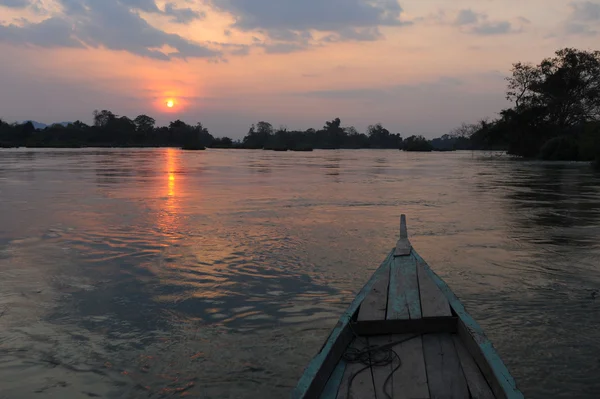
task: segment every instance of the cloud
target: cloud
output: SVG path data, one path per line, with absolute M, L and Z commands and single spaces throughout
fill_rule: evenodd
M 358 98 L 366 100 L 375 100 L 392 99 L 398 97 L 425 91 L 446 90 L 455 88 L 463 85 L 464 81 L 455 77 L 447 77 L 443 76 L 434 81 L 415 84 L 410 84 L 390 86 L 383 88 L 360 88 L 320 90 L 294 93 L 296 95 L 326 99 L 337 100 L 350 100 Z
M 273 44 L 267 44 L 263 46 L 267 54 L 286 54 L 302 50 L 303 50 L 307 47 L 303 45 L 295 43 L 277 43 Z
M 399 131 L 406 137 L 412 134 L 424 134 L 427 138 L 446 133 L 454 126 L 458 126 L 464 120 L 476 120 L 483 117 L 494 117 L 497 111 L 507 105 L 501 90 L 494 89 L 503 81 L 496 81 L 490 86 L 483 77 L 476 77 L 477 85 L 473 85 L 473 76 L 469 74 L 464 76 L 449 76 L 422 83 L 391 85 L 382 85 L 378 87 L 349 88 L 296 92 L 293 96 L 301 98 L 297 101 L 313 101 L 318 104 L 326 104 L 329 112 L 340 116 L 344 125 L 357 123 L 352 121 L 379 121 L 390 130 Z M 397 104 L 402 104 L 402 119 L 394 116 L 397 112 Z
M 596 3 L 588 1 L 583 2 L 575 2 L 570 4 L 572 11 L 571 18 L 575 20 L 584 21 L 600 21 L 600 3 Z
M 370 27 L 366 28 L 348 28 L 327 36 L 322 40 L 326 42 L 351 41 L 372 41 L 379 40 L 383 36 L 380 31 L 377 27 Z
M 492 23 L 486 22 L 479 25 L 473 27 L 471 31 L 472 33 L 480 35 L 495 35 L 511 33 L 513 30 L 511 23 L 507 21 L 496 22 Z
M 4 6 L 10 8 L 15 8 L 19 9 L 21 8 L 25 8 L 30 5 L 30 1 L 28 0 L 0 0 L 0 6 Z
M 0 40 L 6 41 L 15 44 L 29 44 L 37 46 L 50 48 L 57 47 L 78 47 L 83 49 L 84 45 L 72 35 L 72 30 L 65 20 L 58 18 L 49 18 L 39 23 L 33 24 L 28 22 L 22 26 L 10 25 L 6 26 L 0 25 Z
M 576 35 L 593 36 L 599 33 L 596 29 L 600 22 L 600 3 L 586 1 L 584 2 L 573 2 L 569 4 L 570 13 L 564 24 L 564 31 L 568 34 Z
M 43 0 L 0 0 L 0 7 L 6 7 L 15 10 L 23 11 L 27 10 L 35 14 L 39 15 L 43 15 L 47 14 Z M 0 24 L 3 22 L 0 20 Z
M 319 40 L 312 40 L 312 32 L 319 32 L 326 33 L 324 42 L 343 41 L 368 41 L 378 39 L 382 37 L 378 28 L 382 26 L 403 26 L 411 23 L 401 19 L 403 10 L 396 0 L 280 0 L 276 1 L 268 0 L 210 0 L 213 6 L 234 16 L 236 20 L 231 27 L 242 31 L 255 31 L 263 33 L 270 39 L 281 43 L 274 43 L 270 46 L 285 48 L 281 44 L 285 44 L 291 49 L 290 44 L 295 43 L 298 50 L 305 48 L 309 45 L 319 44 Z
M 164 14 L 171 17 L 171 22 L 183 24 L 188 24 L 196 20 L 204 19 L 207 15 L 203 12 L 196 11 L 190 8 L 176 8 L 174 3 L 167 3 L 165 6 Z
M 471 24 L 476 23 L 484 16 L 481 14 L 475 13 L 475 12 L 469 9 L 462 9 L 464 10 L 460 10 L 455 20 L 455 24 L 459 26 L 467 25 Z
M 503 20 L 498 21 L 490 20 L 488 15 L 484 13 L 480 13 L 476 12 L 471 9 L 462 9 L 457 12 L 449 23 L 456 26 L 464 32 L 470 34 L 484 36 L 508 34 L 521 32 L 524 28 L 524 26 L 530 23 L 526 18 L 521 17 L 517 17 L 515 22 Z M 439 18 L 443 23 L 447 23 L 447 14 L 441 11 Z M 519 27 L 514 26 L 519 24 Z
M 65 12 L 60 15 L 54 16 L 39 23 L 26 23 L 22 26 L 10 25 L 0 25 L 0 40 L 15 44 L 27 44 L 46 47 L 104 47 L 111 50 L 124 51 L 141 56 L 164 60 L 175 58 L 212 58 L 220 56 L 220 52 L 198 43 L 186 39 L 176 34 L 167 33 L 150 25 L 136 11 L 156 12 L 157 8 L 153 0 L 60 0 Z M 167 53 L 155 49 L 166 46 L 175 50 Z M 171 14 L 183 11 L 180 9 L 167 9 Z

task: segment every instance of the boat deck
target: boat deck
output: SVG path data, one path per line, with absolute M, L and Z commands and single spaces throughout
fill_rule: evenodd
M 405 215 L 401 215 L 400 238 L 395 247 L 341 316 L 325 343 L 309 363 L 292 394 L 291 399 L 390 399 L 524 399 L 512 377 L 481 328 L 446 284 L 433 271 L 412 247 L 408 239 Z
M 324 399 L 344 398 L 412 399 L 437 398 L 468 399 L 473 398 L 490 399 L 496 397 L 478 365 L 458 334 L 457 319 L 448 300 L 426 270 L 427 266 L 411 248 L 409 242 L 401 239 L 395 249 L 378 270 L 379 275 L 362 302 L 354 319 L 350 321 L 351 342 L 344 350 L 320 397 Z M 402 334 L 398 333 L 403 331 L 411 332 Z
M 329 399 L 338 398 L 419 399 L 432 398 L 495 398 L 488 384 L 457 334 L 447 333 L 436 333 L 423 335 L 405 334 L 371 337 L 361 337 L 354 340 L 350 347 L 350 354 L 356 349 L 364 349 L 367 345 L 382 346 L 391 351 L 391 357 L 385 350 L 378 353 L 371 353 L 371 359 L 373 363 L 381 362 L 386 364 L 379 366 L 365 366 L 370 363 L 367 354 L 364 362 L 350 362 L 344 359 L 339 363 L 320 397 Z

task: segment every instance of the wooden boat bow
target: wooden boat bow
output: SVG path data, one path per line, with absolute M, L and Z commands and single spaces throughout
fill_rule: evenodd
M 461 302 L 445 283 L 413 249 L 409 240 L 405 215 L 401 215 L 400 237 L 395 246 L 343 314 L 316 356 L 310 361 L 291 396 L 293 399 L 316 398 L 330 399 L 339 398 L 383 398 L 413 399 L 418 398 L 492 399 L 520 399 L 524 397 L 517 388 L 514 380 L 481 328 L 467 312 Z M 384 352 L 393 357 L 388 363 L 372 361 Z M 357 362 L 351 354 L 368 355 Z

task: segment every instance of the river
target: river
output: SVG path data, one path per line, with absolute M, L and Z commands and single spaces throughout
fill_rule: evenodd
M 178 397 L 217 398 L 286 398 L 349 302 L 396 243 L 400 213 L 406 213 L 411 243 L 450 286 L 488 335 L 527 398 L 598 398 L 600 389 L 600 175 L 585 164 L 521 161 L 494 153 L 457 152 L 420 154 L 386 150 L 342 150 L 302 153 L 238 150 L 181 151 L 174 149 L 110 149 L 40 150 L 0 150 L 0 398 L 155 398 Z

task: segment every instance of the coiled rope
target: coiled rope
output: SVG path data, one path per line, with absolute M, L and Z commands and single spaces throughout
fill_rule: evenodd
M 375 389 L 375 381 L 372 367 L 380 367 L 392 364 L 396 358 L 398 363 L 390 372 L 386 377 L 383 384 L 382 390 L 387 399 L 393 399 L 391 394 L 386 389 L 389 382 L 394 373 L 400 368 L 402 363 L 400 357 L 393 349 L 393 346 L 412 340 L 420 335 L 416 335 L 396 341 L 380 345 L 368 345 L 367 341 L 352 331 L 355 337 L 355 342 L 360 341 L 366 346 L 362 349 L 358 349 L 354 347 L 349 347 L 343 355 L 343 359 L 348 363 L 359 363 L 365 366 L 350 375 L 347 386 L 346 399 L 350 399 L 350 392 L 353 380 L 359 374 L 367 369 L 371 369 L 371 377 L 374 389 L 376 399 L 377 399 L 377 389 Z

